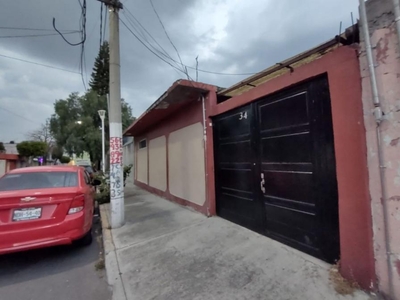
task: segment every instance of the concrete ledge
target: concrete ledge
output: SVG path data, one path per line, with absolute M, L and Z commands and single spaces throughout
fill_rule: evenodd
M 109 218 L 109 204 L 100 205 L 100 215 L 101 219 L 104 249 L 105 265 L 107 277 L 108 284 L 112 287 L 112 300 L 127 300 L 126 295 L 123 284 L 120 270 L 117 258 L 115 246 L 113 240 Z

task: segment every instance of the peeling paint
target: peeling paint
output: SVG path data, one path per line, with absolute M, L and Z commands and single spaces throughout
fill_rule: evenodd
M 389 56 L 388 52 L 389 50 L 389 45 L 390 39 L 393 34 L 395 34 L 395 29 L 392 27 L 391 27 L 389 32 L 385 34 L 382 38 L 380 38 L 376 46 L 376 57 L 377 61 L 383 64 L 386 64 L 386 60 Z
M 390 136 L 389 135 L 385 135 L 383 139 L 384 142 L 386 146 L 389 146 L 392 140 Z

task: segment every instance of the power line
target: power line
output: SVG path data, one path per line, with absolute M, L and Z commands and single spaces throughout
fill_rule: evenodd
M 161 19 L 154 5 L 152 0 L 149 0 L 153 9 L 154 13 L 155 13 L 164 31 L 164 32 L 168 39 L 171 44 L 175 50 L 179 59 L 180 63 L 185 74 L 186 74 L 188 78 L 189 80 L 189 74 L 188 76 L 187 71 L 185 72 L 184 64 L 183 63 L 181 57 L 177 48 L 173 42 L 172 41 Z
M 174 61 L 170 55 L 158 42 L 152 35 L 141 23 L 130 11 L 126 5 L 124 9 L 123 13 L 127 20 L 132 26 L 134 28 L 138 35 L 142 36 L 142 37 L 153 50 L 162 56 L 172 61 Z M 153 40 L 160 49 L 159 49 L 155 46 L 147 39 L 146 34 Z M 178 73 L 179 76 L 182 71 L 182 70 L 176 67 L 174 67 L 174 71 Z M 175 62 L 178 66 L 179 66 L 179 62 Z M 139 27 L 134 23 L 136 22 L 139 26 Z M 128 14 L 124 13 L 127 12 Z M 185 75 L 187 76 L 186 72 Z
M 103 34 L 103 41 L 107 40 L 106 39 L 105 37 L 106 37 L 107 19 L 107 6 L 104 11 L 104 19 Z
M 81 41 L 76 43 L 72 43 L 66 39 L 62 33 L 56 27 L 55 23 L 55 19 L 53 16 L 53 26 L 54 30 L 58 33 L 67 44 L 71 46 L 81 46 L 80 61 L 80 72 L 83 85 L 85 90 L 87 89 L 84 77 L 84 73 L 86 69 L 86 66 L 84 66 L 85 60 L 85 44 L 87 36 L 86 33 L 86 19 L 87 7 L 86 0 L 80 1 L 82 0 L 78 0 L 78 2 L 81 8 L 81 14 L 79 24 L 81 35 Z
M 47 31 L 52 32 L 55 30 L 53 29 L 47 29 L 37 28 L 19 27 L 12 27 L 0 26 L 0 29 L 11 30 L 18 30 L 35 31 Z M 68 32 L 74 32 L 77 30 L 59 30 L 65 33 Z
M 0 36 L 0 38 L 21 38 L 38 37 L 42 37 L 55 36 L 59 34 L 57 33 L 50 33 L 48 34 L 43 34 L 25 35 L 14 35 L 4 36 Z M 71 34 L 75 34 L 80 32 L 78 31 L 73 31 L 75 32 L 70 32 L 64 33 L 64 35 Z
M 34 123 L 39 124 L 39 122 L 34 121 L 27 118 L 12 111 L 3 107 L 0 107 L 0 109 L 1 109 L 10 113 L 21 118 L 31 122 Z
M 53 66 L 40 63 L 30 61 L 18 58 L 12 57 L 5 55 L 0 54 L 0 57 L 2 57 L 19 61 L 36 65 L 49 68 L 63 71 L 76 74 L 81 74 L 78 72 L 61 68 Z
M 81 7 L 81 11 L 80 25 L 80 29 L 83 34 L 83 36 L 80 42 L 76 43 L 73 43 L 69 42 L 57 28 L 55 24 L 55 19 L 53 16 L 53 20 L 52 24 L 55 31 L 62 37 L 65 42 L 71 46 L 77 46 L 81 45 L 85 42 L 86 38 L 86 30 L 85 32 L 86 24 L 86 0 L 83 0 L 83 4 L 78 0 L 79 3 Z
M 102 44 L 103 32 L 102 34 L 103 27 L 102 29 L 103 25 L 103 4 L 101 1 L 100 16 L 100 43 L 99 48 L 101 48 Z
M 129 23 L 130 23 L 137 33 L 137 34 L 142 36 L 142 37 L 152 49 L 158 53 L 168 59 L 172 60 L 172 58 L 169 54 L 145 28 L 129 11 L 125 6 L 125 9 L 123 12 Z M 147 38 L 144 32 L 145 31 L 150 38 L 155 42 L 160 49 L 157 49 Z M 134 23 L 129 17 L 130 16 L 125 14 L 125 10 L 129 13 L 131 14 L 131 16 L 136 23 L 141 27 L 137 28 L 137 27 Z
M 139 21 L 133 14 L 132 11 L 131 13 L 125 4 L 124 11 L 128 12 L 135 20 L 144 31 L 149 35 L 151 39 L 155 41 L 156 43 L 166 54 L 162 53 L 158 50 L 153 48 L 155 46 L 151 46 L 154 50 L 163 56 L 175 63 L 178 64 L 182 65 L 182 67 L 189 69 L 194 70 L 197 72 L 207 73 L 211 74 L 227 76 L 248 76 L 257 74 L 260 72 L 244 73 L 231 73 L 219 72 L 201 69 L 199 69 L 195 67 L 188 66 L 179 62 L 171 57 L 165 50 Z M 183 71 L 184 75 L 188 75 L 186 71 Z M 126 14 L 124 14 L 127 18 L 127 19 L 129 23 L 129 20 Z M 135 37 L 139 40 L 140 40 L 138 36 Z M 134 25 L 130 22 L 132 26 Z M 150 44 L 148 41 L 147 42 Z
M 83 85 L 86 92 L 87 89 L 85 79 L 87 80 L 86 63 L 85 51 L 86 31 L 86 0 L 83 0 L 83 3 L 81 3 L 81 0 L 78 0 L 81 6 L 82 12 L 81 17 L 81 21 L 80 25 L 82 41 L 81 44 L 81 74 Z M 84 80 L 84 72 L 86 77 Z
M 121 23 L 125 26 L 136 39 L 152 53 L 160 59 L 175 69 L 187 75 L 185 72 L 173 65 L 169 62 L 163 58 L 151 49 L 135 34 L 126 24 L 122 19 L 120 19 Z

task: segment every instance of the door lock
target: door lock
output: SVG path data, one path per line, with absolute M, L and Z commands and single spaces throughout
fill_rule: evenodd
M 261 180 L 260 185 L 261 191 L 265 194 L 266 191 L 265 186 L 265 182 L 264 175 L 265 174 L 261 173 Z

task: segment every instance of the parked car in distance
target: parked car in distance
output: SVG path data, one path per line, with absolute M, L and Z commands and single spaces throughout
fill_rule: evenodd
M 45 247 L 75 243 L 79 245 L 89 245 L 92 241 L 92 222 L 93 218 L 95 185 L 101 184 L 98 180 L 91 180 L 85 170 L 78 166 L 53 165 L 15 169 L 0 177 L 0 254 L 8 253 Z

